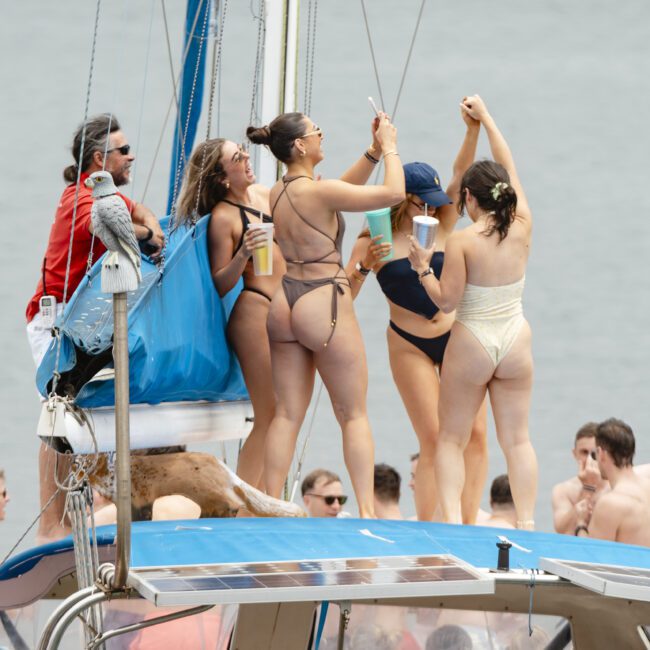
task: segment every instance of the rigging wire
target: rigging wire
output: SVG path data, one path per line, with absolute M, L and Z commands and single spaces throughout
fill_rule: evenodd
M 259 112 L 260 95 L 259 91 L 260 85 L 260 72 L 264 57 L 266 33 L 266 4 L 265 0 L 259 0 L 259 15 L 255 14 L 252 7 L 253 0 L 251 0 L 249 8 L 254 21 L 258 22 L 256 49 L 256 55 L 254 67 L 251 95 L 251 103 L 249 115 L 248 125 L 259 124 L 260 119 Z M 253 158 L 252 163 L 254 169 L 258 170 L 259 156 L 259 148 L 255 147 L 249 155 Z
M 81 163 L 85 146 L 86 130 L 86 123 L 88 118 L 90 98 L 94 68 L 97 40 L 99 19 L 101 6 L 101 0 L 97 0 L 90 61 L 84 115 L 77 173 L 75 193 L 66 266 L 63 293 L 62 306 L 64 312 L 67 300 L 74 236 L 78 207 L 81 171 Z M 59 369 L 61 346 L 61 338 L 59 337 L 57 343 L 51 394 L 54 394 L 60 375 L 58 371 Z
M 214 53 L 215 53 L 211 76 L 211 84 L 208 103 L 208 107 L 206 137 L 202 147 L 202 152 L 201 165 L 199 171 L 195 207 L 192 217 L 192 224 L 198 216 L 198 208 L 200 200 L 200 193 L 207 152 L 207 142 L 210 138 L 215 90 L 217 83 L 217 78 L 221 68 L 222 45 L 228 0 L 224 0 L 221 10 L 221 19 L 219 22 L 219 27 L 218 36 L 215 44 Z M 172 210 L 172 214 L 176 210 L 173 203 Z
M 150 57 L 152 38 L 153 22 L 155 7 L 155 0 L 151 0 L 150 17 L 147 41 L 147 47 L 145 57 L 145 64 L 142 85 L 142 94 L 140 104 L 140 111 L 138 121 L 136 142 L 135 149 L 135 163 L 132 178 L 132 193 L 135 197 L 136 180 L 137 174 L 139 167 L 138 163 L 143 119 L 144 110 L 145 96 L 147 85 Z
M 364 19 L 369 46 L 378 90 L 380 98 L 380 103 L 382 110 L 385 105 L 381 85 L 380 78 L 370 31 L 366 9 L 365 4 L 365 0 L 360 0 Z
M 305 64 L 305 80 L 303 112 L 308 115 L 311 111 L 311 105 L 313 84 L 315 53 L 318 4 L 318 0 L 310 0 L 308 8 L 307 33 Z M 312 2 L 313 4 L 313 19 L 312 16 Z
M 181 169 L 186 164 L 185 153 L 186 138 L 189 127 L 191 113 L 194 100 L 201 58 L 206 38 L 206 30 L 209 13 L 209 10 L 204 12 L 204 17 L 201 34 L 199 38 L 199 47 L 196 65 L 195 65 L 187 113 L 184 130 L 181 125 L 179 132 L 181 143 L 180 149 L 181 153 L 176 168 L 171 205 L 171 214 L 168 227 L 168 235 L 174 220 Z M 162 276 L 165 260 L 163 251 L 159 268 L 159 272 Z M 197 20 L 203 4 L 206 0 L 201 0 L 195 20 Z M 178 120 L 180 126 L 180 107 L 178 107 Z

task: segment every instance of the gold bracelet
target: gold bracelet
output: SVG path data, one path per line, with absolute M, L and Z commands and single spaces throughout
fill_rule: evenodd
M 393 150 L 388 152 L 387 152 L 383 154 L 384 158 L 392 154 L 399 156 L 399 154 L 397 151 Z

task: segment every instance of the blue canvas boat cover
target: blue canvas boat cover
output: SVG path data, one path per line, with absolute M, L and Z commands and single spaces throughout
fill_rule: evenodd
M 241 281 L 224 299 L 220 298 L 212 283 L 207 244 L 207 229 L 210 216 L 205 216 L 190 228 L 181 227 L 170 233 L 165 251 L 164 273 L 145 256 L 142 260 L 142 283 L 137 290 L 128 294 L 130 400 L 132 404 L 177 401 L 229 401 L 249 399 L 239 365 L 227 342 L 225 333 L 228 315 L 242 287 Z M 101 258 L 77 288 L 58 323 L 61 339 L 61 349 L 58 371 L 62 376 L 57 392 L 64 389 L 66 384 L 73 385 L 77 405 L 86 408 L 114 405 L 114 380 L 89 381 L 102 367 L 112 367 L 113 310 L 111 296 L 101 292 Z M 56 363 L 56 338 L 38 368 L 36 381 L 39 392 L 45 397 L 50 391 Z M 165 230 L 166 218 L 161 224 Z

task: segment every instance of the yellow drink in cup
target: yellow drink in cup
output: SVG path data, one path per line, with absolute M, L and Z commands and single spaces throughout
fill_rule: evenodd
M 256 276 L 268 276 L 273 274 L 273 223 L 254 222 L 249 224 L 249 229 L 260 229 L 265 231 L 266 237 L 265 247 L 258 248 L 253 251 L 253 260 L 254 272 Z

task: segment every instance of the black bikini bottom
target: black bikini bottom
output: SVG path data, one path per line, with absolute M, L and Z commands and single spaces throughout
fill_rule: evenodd
M 450 335 L 450 331 L 444 334 L 433 338 L 424 338 L 413 335 L 401 329 L 390 320 L 389 324 L 392 330 L 396 332 L 401 337 L 419 349 L 432 360 L 434 364 L 442 364 L 445 349 Z
M 245 287 L 241 290 L 243 291 L 247 291 L 258 294 L 262 296 L 268 300 L 270 302 L 272 301 L 272 297 L 271 297 L 266 293 L 256 288 L 250 287 Z

